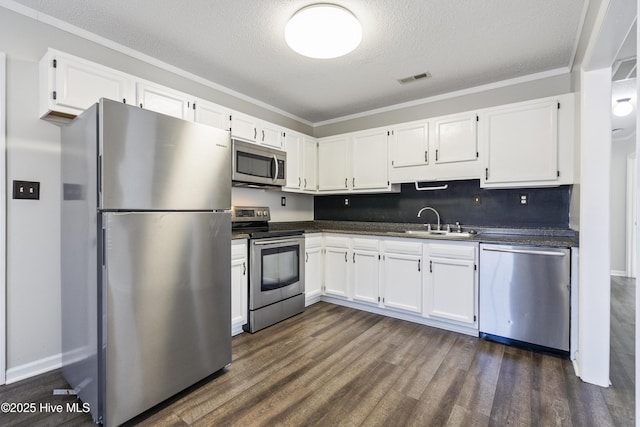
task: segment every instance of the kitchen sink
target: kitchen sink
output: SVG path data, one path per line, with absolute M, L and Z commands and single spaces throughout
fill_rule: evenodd
M 453 238 L 469 238 L 477 235 L 478 233 L 476 231 L 472 230 L 462 232 L 439 230 L 407 230 L 403 233 L 423 237 L 427 237 L 434 238 L 432 237 Z

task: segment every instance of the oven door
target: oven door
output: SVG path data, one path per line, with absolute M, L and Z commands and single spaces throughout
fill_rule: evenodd
M 286 183 L 286 152 L 249 143 L 243 141 L 233 140 L 233 155 L 232 161 L 233 171 L 232 180 L 236 183 L 245 183 L 274 186 L 284 186 Z
M 296 236 L 296 237 L 256 239 L 251 241 L 249 299 L 249 310 L 255 310 L 297 295 L 304 292 L 304 264 L 303 260 L 304 248 L 304 236 Z

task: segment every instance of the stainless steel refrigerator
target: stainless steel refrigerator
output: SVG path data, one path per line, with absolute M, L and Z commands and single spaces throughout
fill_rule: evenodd
M 103 99 L 62 129 L 62 332 L 63 374 L 83 402 L 88 403 L 94 420 L 110 426 L 121 424 L 231 363 L 231 315 L 230 310 L 231 252 L 231 146 L 228 132 Z

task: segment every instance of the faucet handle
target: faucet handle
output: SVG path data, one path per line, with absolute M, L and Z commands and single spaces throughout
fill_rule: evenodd
M 455 226 L 456 224 L 457 230 L 457 232 L 461 233 L 462 231 L 461 225 L 460 222 L 456 221 Z

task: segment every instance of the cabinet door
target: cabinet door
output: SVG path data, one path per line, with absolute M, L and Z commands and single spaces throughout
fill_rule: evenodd
M 303 136 L 303 169 L 302 190 L 315 192 L 318 188 L 317 180 L 318 152 L 318 142 L 314 139 L 309 137 Z
M 421 313 L 421 308 L 422 294 L 421 290 L 422 286 L 422 257 L 417 255 L 413 255 L 389 253 L 384 253 L 384 272 L 383 277 L 384 289 L 383 300 L 384 306 L 415 313 Z
M 387 143 L 387 130 L 376 130 L 371 132 L 361 132 L 353 134 L 351 142 L 352 175 L 350 184 L 353 189 L 366 189 L 387 188 L 389 184 L 387 175 L 388 167 L 387 154 L 388 150 Z
M 308 301 L 313 300 L 317 300 L 320 296 L 322 292 L 323 275 L 322 250 L 321 246 L 313 247 L 306 247 L 305 254 L 305 299 Z
M 353 299 L 367 303 L 378 304 L 379 290 L 379 255 L 378 251 L 362 250 L 354 249 L 351 257 L 353 266 L 352 282 L 354 286 L 353 295 Z
M 348 250 L 343 248 L 333 247 L 325 247 L 325 267 L 324 272 L 325 294 L 345 298 L 349 298 L 349 289 L 348 285 L 349 277 Z
M 481 126 L 486 126 L 483 132 L 487 152 L 485 170 L 482 177 L 482 183 L 495 183 L 549 181 L 557 180 L 558 172 L 558 103 L 555 99 L 521 104 L 486 112 L 486 118 Z
M 476 323 L 475 308 L 476 302 L 475 285 L 475 264 L 473 260 L 468 260 L 439 257 L 430 257 L 429 262 L 429 271 L 425 289 L 425 311 L 427 316 L 466 323 L 472 325 Z
M 349 185 L 347 176 L 348 170 L 348 136 L 339 136 L 320 140 L 318 146 L 318 186 L 320 191 L 340 190 L 344 191 L 349 189 Z
M 248 295 L 247 247 L 245 241 L 239 242 L 234 241 L 232 245 L 231 285 L 231 320 L 232 336 L 242 332 L 242 325 L 247 324 Z
M 286 184 L 285 189 L 293 189 L 297 190 L 302 188 L 303 180 L 302 176 L 303 168 L 303 153 L 302 136 L 292 132 L 287 132 L 285 138 L 285 150 L 287 154 L 286 169 Z
M 283 129 L 271 124 L 266 122 L 262 122 L 258 133 L 259 139 L 260 144 L 274 148 L 281 149 L 283 148 Z
M 429 136 L 427 122 L 416 122 L 396 127 L 390 131 L 391 163 L 392 168 L 401 168 L 415 166 L 422 166 L 428 164 Z
M 193 121 L 193 111 L 191 108 L 192 99 L 189 95 L 169 89 L 165 87 L 155 85 L 145 82 L 139 82 L 136 86 L 136 92 L 137 105 L 142 108 L 182 119 Z
M 470 161 L 476 160 L 478 151 L 477 148 L 477 115 L 475 113 L 443 117 L 433 121 L 434 131 L 435 157 L 435 164 Z
M 231 136 L 251 142 L 256 142 L 258 138 L 258 121 L 254 117 L 235 111 L 231 113 Z
M 132 79 L 127 75 L 98 64 L 55 51 L 51 51 L 43 60 L 44 69 L 40 70 L 43 76 L 51 75 L 53 80 L 49 82 L 47 93 L 49 100 L 47 109 L 75 115 L 79 114 L 97 102 L 102 97 L 133 105 L 135 98 Z
M 195 122 L 205 124 L 220 129 L 228 131 L 231 127 L 230 112 L 227 108 L 221 106 L 204 100 L 198 99 L 195 103 L 195 115 L 194 120 Z

